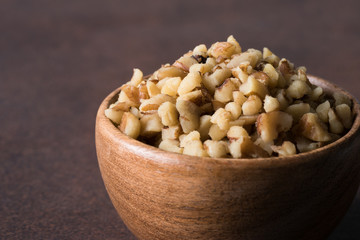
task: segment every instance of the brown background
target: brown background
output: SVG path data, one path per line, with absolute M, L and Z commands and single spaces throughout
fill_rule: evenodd
M 89 0 L 53 1 L 0 0 L 0 192 L 1 196 L 0 215 L 0 239 L 135 239 L 117 215 L 105 191 L 98 168 L 94 143 L 94 121 L 98 105 L 106 95 L 131 77 L 132 68 L 137 67 L 148 73 L 159 67 L 161 63 L 172 62 L 183 53 L 200 43 L 209 44 L 218 40 L 225 40 L 228 35 L 233 34 L 244 48 L 267 46 L 279 56 L 284 56 L 299 65 L 306 65 L 310 73 L 323 77 L 341 86 L 360 98 L 360 1 L 249 1 L 210 0 L 206 1 L 136 1 Z M 360 239 L 360 198 L 359 193 L 345 218 L 329 239 Z

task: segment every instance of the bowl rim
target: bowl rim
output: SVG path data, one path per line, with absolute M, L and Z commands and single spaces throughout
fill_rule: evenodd
M 274 167 L 280 165 L 296 164 L 308 161 L 316 156 L 321 156 L 331 150 L 336 150 L 336 146 L 343 145 L 360 135 L 360 106 L 358 100 L 349 93 L 336 85 L 319 77 L 308 74 L 307 75 L 311 83 L 322 88 L 327 92 L 340 92 L 352 99 L 353 107 L 352 111 L 355 115 L 352 126 L 344 136 L 333 142 L 317 149 L 311 151 L 288 156 L 276 156 L 264 158 L 217 158 L 192 156 L 173 152 L 169 152 L 147 144 L 123 134 L 105 115 L 105 110 L 110 105 L 110 101 L 120 92 L 120 87 L 111 92 L 102 102 L 98 110 L 96 118 L 96 132 L 100 131 L 108 137 L 118 145 L 121 145 L 134 154 L 151 161 L 160 163 L 175 164 L 181 164 L 202 163 L 206 162 L 216 164 L 220 163 L 227 164 L 245 164 L 248 166 L 257 166 L 260 164 L 265 167 Z

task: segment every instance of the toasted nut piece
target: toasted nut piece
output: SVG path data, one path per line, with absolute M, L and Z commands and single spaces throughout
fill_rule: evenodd
M 219 140 L 223 139 L 226 135 L 227 133 L 227 129 L 224 130 L 220 129 L 218 125 L 216 124 L 214 124 L 210 127 L 209 132 L 209 136 L 210 136 L 212 140 Z
M 151 98 L 161 93 L 161 91 L 153 81 L 147 81 L 146 85 L 148 94 L 149 94 L 150 98 Z
M 204 148 L 207 153 L 210 157 L 219 158 L 226 157 L 226 156 L 228 152 L 228 147 L 226 142 L 222 141 L 220 141 L 206 140 L 203 145 Z
M 230 35 L 227 39 L 227 43 L 228 42 L 234 45 L 235 46 L 235 50 L 234 50 L 233 54 L 238 54 L 242 52 L 242 51 L 241 47 L 237 40 L 232 36 L 234 35 Z
M 266 95 L 264 101 L 264 108 L 265 112 L 268 112 L 280 110 L 280 104 L 277 98 L 271 97 L 273 96 Z
M 140 84 L 143 79 L 143 74 L 141 70 L 136 68 L 134 68 L 133 71 L 133 75 L 130 81 L 130 84 L 135 87 L 136 87 Z
M 217 42 L 213 44 L 208 51 L 208 55 L 212 56 L 212 57 L 216 58 L 220 57 L 226 59 L 226 58 L 230 58 L 232 54 L 233 54 L 235 50 L 235 46 L 231 43 L 227 42 Z
M 243 103 L 242 107 L 242 111 L 244 115 L 253 115 L 259 113 L 262 107 L 262 102 L 260 98 L 256 95 L 250 95 L 247 100 Z
M 162 130 L 162 138 L 163 140 L 168 139 L 174 140 L 178 139 L 182 131 L 180 125 L 173 125 L 175 126 L 165 127 Z
M 307 83 L 300 80 L 294 80 L 286 90 L 286 93 L 289 97 L 297 99 L 302 98 L 303 96 L 308 94 L 311 93 L 311 89 L 307 84 Z
M 264 113 L 260 114 L 257 119 L 256 125 L 257 127 L 257 131 L 259 135 L 263 140 L 263 141 L 268 142 L 272 141 L 277 138 L 279 133 L 288 131 L 291 127 L 293 121 L 292 116 L 287 113 L 279 111 L 272 111 L 274 112 Z
M 138 109 L 139 108 L 133 107 L 131 107 L 129 111 L 135 116 L 135 117 L 140 118 L 142 115 Z
M 172 77 L 167 79 L 164 85 L 161 89 L 161 93 L 163 94 L 167 94 L 167 95 L 175 97 L 177 95 L 177 91 L 179 86 L 181 82 L 181 78 L 179 77 Z
M 125 102 L 129 104 L 130 106 L 130 104 L 134 105 L 135 104 L 131 102 L 130 99 L 129 99 L 124 91 L 120 91 L 118 100 L 116 101 L 119 102 Z
M 298 104 L 293 104 L 287 107 L 288 108 L 284 111 L 290 114 L 293 118 L 295 122 L 298 122 L 302 116 L 306 113 L 310 112 L 310 105 L 307 103 L 296 103 Z
M 262 57 L 262 55 L 261 51 L 254 49 L 249 49 L 245 52 L 243 52 L 239 54 L 233 55 L 232 59 L 231 60 L 227 65 L 227 68 L 231 69 L 236 67 L 240 65 L 242 63 L 246 61 L 250 63 L 250 65 L 254 68 L 258 62 Z
M 192 53 L 193 51 L 193 56 L 198 56 L 207 57 L 207 51 L 208 51 L 206 46 L 205 44 L 201 44 L 197 46 L 193 49 Z
M 350 108 L 351 106 L 351 100 L 344 94 L 339 92 L 335 92 L 333 96 L 335 100 L 335 106 L 342 104 L 347 104 Z
M 298 129 L 299 133 L 303 136 L 309 139 L 314 141 L 325 142 L 332 140 L 331 136 L 330 135 L 327 131 L 325 127 L 322 123 L 317 114 L 313 113 L 307 113 L 302 116 L 302 117 L 299 122 Z
M 336 111 L 337 116 L 339 117 L 342 123 L 345 128 L 350 129 L 352 125 L 353 120 L 352 117 L 351 109 L 350 109 L 349 105 L 345 104 L 339 104 L 341 105 L 337 105 L 335 109 Z
M 188 133 L 196 129 L 198 129 L 199 125 L 199 121 L 200 111 L 198 106 L 192 102 L 190 101 L 186 101 L 178 98 L 176 102 L 176 108 L 178 111 L 180 115 L 180 123 L 182 127 L 184 133 Z
M 284 59 L 281 59 L 278 65 L 278 69 L 282 75 L 286 80 L 290 79 L 290 78 L 294 73 L 293 66 L 287 59 L 283 58 Z
M 317 101 L 323 93 L 323 89 L 322 88 L 318 86 L 319 87 L 314 88 L 309 95 L 310 100 L 315 101 Z
M 239 118 L 242 112 L 241 104 L 240 106 L 238 103 L 234 102 L 230 102 L 225 105 L 225 110 L 231 113 L 232 119 L 236 119 Z
M 131 107 L 129 103 L 127 102 L 117 102 L 113 104 L 109 107 L 112 109 L 116 111 L 122 111 L 124 112 L 129 111 L 130 107 Z
M 212 116 L 211 118 L 211 122 L 218 125 L 221 130 L 225 130 L 229 129 L 229 123 L 232 119 L 231 113 L 227 111 L 223 108 L 219 108 Z
M 284 141 L 282 145 L 280 146 L 274 146 L 272 147 L 273 151 L 277 152 L 279 155 L 280 156 L 287 156 L 296 154 L 296 148 L 294 144 L 292 142 L 288 141 Z
M 138 107 L 140 105 L 139 90 L 138 88 L 133 86 L 129 84 L 126 84 L 121 87 L 122 93 L 123 91 L 126 95 L 128 99 L 128 101 L 120 101 L 123 102 L 128 102 L 129 104 L 129 105 Z
M 231 141 L 232 141 L 240 139 L 240 137 L 249 137 L 248 133 L 243 127 L 239 126 L 231 126 L 227 133 L 227 138 Z
M 220 108 L 224 108 L 225 107 L 225 103 L 219 102 L 220 101 L 213 100 L 212 102 L 212 106 L 214 110 L 215 111 L 216 111 Z
M 218 101 L 225 103 L 230 101 L 233 100 L 233 92 L 236 88 L 235 84 L 233 82 L 230 78 L 228 78 L 218 87 L 217 87 L 215 91 L 214 98 L 217 102 Z
M 253 157 L 251 158 L 264 157 L 268 157 L 268 156 L 267 152 L 260 147 L 254 144 L 249 137 L 247 137 L 241 136 L 238 140 L 232 141 L 229 145 L 229 151 L 233 158 L 246 158 Z
M 168 77 L 172 78 L 173 77 L 179 77 L 182 79 L 186 76 L 186 72 L 183 70 L 177 67 L 173 66 L 162 66 L 157 72 L 157 79 L 160 80 L 161 80 Z
M 181 82 L 177 90 L 177 91 L 180 96 L 189 92 L 190 92 L 197 87 L 201 87 L 202 78 L 199 72 L 191 72 L 193 73 L 189 73 Z
M 321 147 L 321 142 L 313 142 L 306 138 L 301 136 L 297 136 L 295 140 L 296 140 L 296 145 L 297 149 L 301 152 L 307 152 L 315 149 Z
M 204 115 L 200 117 L 199 132 L 201 137 L 201 141 L 204 141 L 209 138 L 209 131 L 212 124 L 211 121 L 211 116 L 209 115 Z
M 187 134 L 182 135 L 182 137 L 180 139 L 180 147 L 184 147 L 189 144 L 191 144 L 191 142 L 196 140 L 200 140 L 200 133 L 198 131 L 194 130 Z
M 204 76 L 203 83 L 204 85 L 211 94 L 214 94 L 215 90 L 216 87 L 221 85 L 224 81 L 232 75 L 231 70 L 230 70 L 226 68 L 222 69 L 223 68 L 218 68 L 220 69 L 216 69 L 212 74 L 205 74 Z
M 190 67 L 194 64 L 196 64 L 198 63 L 197 60 L 190 55 L 191 56 L 183 56 L 176 61 L 173 65 L 174 66 L 186 72 L 188 72 Z
M 337 134 L 341 134 L 344 130 L 344 126 L 342 124 L 340 120 L 331 107 L 328 112 L 329 122 L 330 128 L 330 132 Z
M 237 78 L 243 83 L 245 83 L 247 80 L 249 76 L 247 67 L 244 67 L 244 65 L 249 65 L 250 69 L 251 67 L 249 62 L 245 62 L 245 64 L 243 64 L 237 67 L 232 69 L 232 75 Z
M 271 156 L 273 152 L 273 151 L 272 147 L 273 143 L 272 141 L 267 143 L 268 142 L 263 141 L 261 137 L 257 137 L 257 138 L 254 142 L 254 144 L 260 147 L 267 152 L 268 155 Z
M 122 117 L 121 122 L 119 126 L 119 129 L 125 134 L 130 137 L 135 139 L 139 136 L 140 130 L 140 123 L 139 119 L 129 112 L 125 112 Z
M 175 103 L 175 98 L 172 97 L 165 94 L 158 94 L 151 98 L 143 101 L 139 108 L 140 111 L 143 112 L 152 112 L 157 110 L 162 103 L 167 102 Z
M 183 154 L 189 155 L 193 156 L 206 157 L 208 156 L 207 152 L 203 149 L 203 145 L 201 141 L 199 140 L 194 140 L 187 144 L 186 144 L 183 150 Z
M 121 119 L 124 113 L 123 111 L 117 110 L 112 109 L 114 108 L 110 108 L 105 110 L 105 116 L 108 118 L 113 122 L 117 124 L 120 124 L 121 123 Z
M 233 91 L 233 98 L 234 102 L 240 105 L 242 105 L 247 99 L 241 91 Z
M 284 89 L 280 90 L 277 94 L 276 97 L 280 104 L 280 110 L 284 110 L 289 106 L 289 102 L 285 95 L 285 90 Z
M 277 86 L 278 78 L 279 80 L 279 75 L 275 68 L 274 68 L 272 64 L 266 64 L 263 70 L 263 71 L 270 79 L 269 84 L 267 84 L 271 87 L 273 87 Z
M 254 72 L 250 75 L 252 76 L 261 83 L 265 85 L 265 86 L 269 86 L 271 84 L 271 80 L 267 74 L 261 71 L 256 71 L 258 72 Z
M 240 90 L 245 96 L 249 96 L 255 94 L 256 94 L 262 99 L 266 98 L 265 97 L 268 93 L 268 91 L 265 85 L 261 83 L 252 76 L 249 76 L 246 82 L 240 86 Z
M 164 126 L 173 126 L 178 124 L 178 115 L 179 115 L 177 111 L 174 103 L 168 102 L 163 102 L 158 109 L 158 114 L 161 119 L 161 121 Z
M 163 125 L 161 122 L 161 120 L 157 113 L 152 113 L 154 114 L 143 115 L 140 119 L 141 129 L 140 134 L 141 136 L 150 137 L 155 135 L 156 134 L 161 132 L 163 127 Z
M 179 141 L 177 140 L 165 139 L 159 144 L 159 148 L 166 151 L 178 153 L 183 153 L 183 149 L 179 147 Z
M 140 83 L 138 87 L 139 89 L 139 97 L 141 103 L 144 100 L 149 98 L 149 96 L 146 83 L 144 82 L 142 83 Z
M 207 72 L 210 72 L 213 67 L 212 65 L 208 64 L 203 64 L 197 63 L 199 64 L 194 64 L 190 67 L 189 72 L 201 72 L 199 73 L 203 74 Z
M 329 101 L 325 101 L 324 103 L 319 104 L 317 108 L 316 107 L 316 112 L 321 121 L 326 122 L 328 122 L 328 113 L 330 108 L 330 104 Z
M 263 48 L 263 59 L 267 62 L 268 62 L 274 66 L 278 66 L 280 59 L 279 57 L 278 57 L 274 54 L 267 48 L 265 48 L 267 47 Z
M 257 119 L 259 114 L 255 114 L 253 115 L 243 115 L 238 118 L 237 121 L 242 121 L 244 126 L 247 125 L 251 125 L 255 123 Z
M 263 50 L 263 59 L 265 59 L 267 57 L 271 56 L 273 53 L 270 51 L 271 50 L 266 47 L 264 47 Z

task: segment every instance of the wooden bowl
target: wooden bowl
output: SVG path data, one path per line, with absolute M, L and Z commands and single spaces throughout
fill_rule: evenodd
M 111 93 L 102 103 L 97 113 L 96 128 L 96 146 L 99 165 L 106 188 L 113 204 L 127 227 L 140 239 L 187 239 L 274 239 L 278 240 L 311 239 L 325 239 L 345 214 L 355 195 L 360 181 L 360 108 L 354 97 L 326 81 L 319 78 L 310 76 L 310 81 L 330 92 L 341 91 L 352 99 L 356 116 L 352 127 L 347 134 L 335 142 L 316 150 L 292 156 L 250 159 L 229 159 L 196 157 L 167 152 L 128 137 L 119 131 L 104 114 L 105 109 L 116 100 L 119 89 Z

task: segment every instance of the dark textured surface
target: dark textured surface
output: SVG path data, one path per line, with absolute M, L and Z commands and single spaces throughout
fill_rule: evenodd
M 0 239 L 135 239 L 122 223 L 106 194 L 98 168 L 94 144 L 94 122 L 98 105 L 107 94 L 130 78 L 133 67 L 138 67 L 148 74 L 162 63 L 173 61 L 181 54 L 199 43 L 209 44 L 233 34 L 244 48 L 267 46 L 279 56 L 284 56 L 299 65 L 307 66 L 309 72 L 334 82 L 360 98 L 360 3 L 356 1 L 303 1 L 299 3 L 292 1 L 196 1 L 97 1 L 44 1 L 0 0 L 0 148 Z M 329 239 L 360 239 L 360 198 L 359 194 L 347 214 Z

